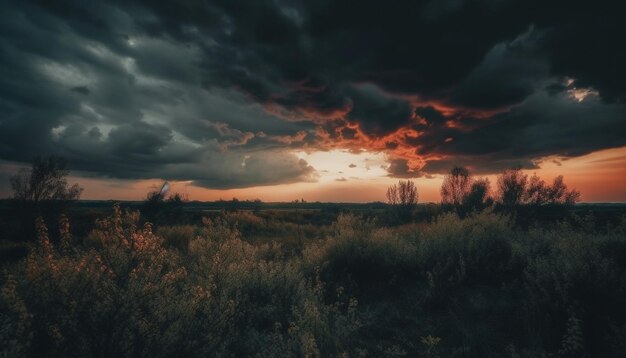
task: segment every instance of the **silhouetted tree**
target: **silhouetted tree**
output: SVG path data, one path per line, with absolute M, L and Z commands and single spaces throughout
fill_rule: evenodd
M 21 170 L 9 179 L 13 190 L 13 209 L 11 213 L 15 221 L 17 229 L 16 236 L 25 239 L 33 239 L 35 235 L 35 217 L 40 216 L 54 229 L 58 221 L 59 214 L 63 213 L 71 203 L 79 199 L 83 189 L 77 184 L 69 185 L 66 178 L 69 174 L 67 163 L 63 158 L 55 156 L 43 157 L 39 156 L 34 159 L 30 168 Z
M 468 211 L 481 211 L 493 204 L 493 199 L 489 196 L 490 188 L 490 184 L 488 178 L 480 179 L 473 180 L 469 190 L 463 198 L 463 207 Z
M 568 191 L 563 179 L 562 175 L 555 178 L 552 185 L 548 185 L 535 174 L 529 180 L 524 196 L 524 203 L 535 206 L 539 206 L 547 204 L 560 205 L 570 205 L 574 204 L 580 200 L 580 193 L 575 190 Z
M 563 175 L 560 175 L 554 179 L 552 186 L 548 188 L 547 193 L 547 202 L 551 204 L 559 204 L 572 205 L 579 201 L 580 201 L 580 193 L 574 189 L 568 191 L 563 179 Z
M 389 187 L 386 194 L 388 202 L 393 208 L 399 219 L 404 221 L 409 220 L 418 202 L 419 195 L 415 184 L 411 181 L 402 181 L 401 179 L 398 183 Z
M 523 199 L 526 203 L 534 205 L 541 205 L 546 203 L 549 189 L 546 185 L 546 183 L 535 174 L 530 178 Z
M 165 196 L 159 191 L 152 191 L 147 194 L 146 201 L 142 204 L 141 212 L 145 219 L 156 225 L 162 223 L 176 223 L 182 218 L 183 212 L 183 205 L 184 201 L 182 195 L 178 193 L 171 194 L 166 200 Z
M 505 209 L 510 210 L 523 203 L 525 193 L 528 180 L 527 175 L 522 172 L 520 168 L 506 169 L 498 178 L 497 183 L 497 198 Z
M 472 211 L 480 211 L 491 205 L 494 201 L 489 197 L 490 187 L 489 179 L 474 179 L 467 168 L 458 166 L 451 169 L 448 175 L 445 176 L 441 187 L 442 209 L 447 210 L 453 209 L 462 217 Z
M 442 205 L 445 207 L 453 207 L 457 209 L 463 204 L 464 197 L 467 196 L 471 188 L 472 180 L 469 170 L 467 168 L 458 166 L 451 169 L 450 173 L 444 177 L 441 189 Z
M 498 177 L 498 199 L 503 208 L 510 211 L 522 205 L 526 205 L 530 207 L 528 213 L 537 213 L 538 208 L 547 205 L 567 206 L 572 205 L 580 200 L 580 193 L 575 190 L 568 190 L 561 175 L 555 178 L 552 184 L 549 185 L 535 174 L 530 178 L 519 169 L 508 169 Z
M 35 203 L 39 203 L 43 201 L 71 201 L 78 200 L 83 190 L 78 184 L 68 185 L 66 178 L 69 174 L 67 167 L 67 163 L 63 158 L 55 156 L 43 157 L 38 156 L 34 160 L 30 169 L 22 169 L 16 174 L 10 178 L 11 185 L 14 193 L 14 199 L 27 202 Z

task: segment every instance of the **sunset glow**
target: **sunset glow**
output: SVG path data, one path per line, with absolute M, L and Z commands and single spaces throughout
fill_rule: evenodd
M 385 201 L 385 192 L 388 186 L 397 182 L 398 178 L 390 177 L 386 169 L 388 157 L 383 153 L 367 152 L 355 154 L 345 150 L 332 150 L 327 152 L 319 151 L 310 153 L 296 152 L 295 154 L 317 169 L 319 176 L 316 182 L 286 184 L 223 190 L 213 190 L 195 186 L 192 181 L 170 181 L 172 193 L 178 193 L 192 200 L 206 201 L 239 199 L 244 200 L 260 199 L 269 202 L 286 202 L 298 199 L 326 202 L 362 202 Z M 595 152 L 588 155 L 564 160 L 558 157 L 543 158 L 538 164 L 540 168 L 525 170 L 528 175 L 537 174 L 549 183 L 558 175 L 564 175 L 568 187 L 578 189 L 582 194 L 582 200 L 586 202 L 626 202 L 626 187 L 622 181 L 626 176 L 626 147 Z M 83 198 L 95 200 L 144 200 L 148 192 L 157 190 L 163 183 L 163 179 L 159 178 L 145 180 L 120 180 L 92 178 L 74 175 L 68 180 L 80 183 L 85 189 Z M 414 178 L 419 190 L 420 202 L 440 202 L 439 193 L 443 175 Z M 488 178 L 494 190 L 497 180 L 497 175 L 477 175 Z M 10 166 L 5 163 L 6 168 L 17 172 L 20 166 Z M 5 197 L 10 196 L 10 191 L 5 187 L 1 194 Z
M 189 200 L 258 199 L 266 201 L 384 201 L 385 188 L 399 180 L 413 179 L 418 185 L 422 202 L 438 202 L 442 178 L 454 166 L 466 166 L 475 177 L 488 177 L 495 191 L 496 176 L 507 168 L 519 168 L 548 180 L 563 174 L 567 185 L 582 191 L 582 201 L 601 202 L 626 201 L 626 100 L 624 52 L 601 39 L 610 29 L 587 27 L 584 35 L 561 23 L 561 13 L 548 11 L 540 17 L 513 3 L 488 11 L 480 5 L 409 4 L 357 9 L 339 4 L 289 6 L 279 1 L 244 5 L 206 4 L 200 7 L 112 4 L 62 6 L 33 4 L 13 5 L 2 14 L 2 57 L 0 140 L 0 193 L 5 199 L 13 195 L 8 178 L 38 155 L 56 155 L 67 159 L 74 180 L 85 188 L 82 199 L 144 200 L 149 191 L 167 181 Z M 516 21 L 500 21 L 500 12 L 520 14 Z M 358 19 L 376 19 L 371 26 L 363 26 Z M 267 17 L 249 18 L 246 13 L 263 13 Z

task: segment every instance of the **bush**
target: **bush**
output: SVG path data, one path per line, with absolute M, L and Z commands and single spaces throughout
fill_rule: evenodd
M 336 290 L 348 289 L 347 294 L 383 294 L 387 295 L 392 294 L 393 290 L 401 289 L 408 279 L 415 276 L 416 272 L 415 259 L 415 246 L 393 234 L 391 230 L 383 228 L 377 228 L 374 222 L 365 220 L 352 214 L 341 214 L 333 226 L 334 234 L 326 240 L 317 245 L 310 246 L 304 255 L 310 271 L 311 267 L 319 267 L 321 276 L 324 282 L 328 284 L 327 296 L 332 297 Z
M 112 216 L 100 219 L 87 237 L 78 240 L 71 235 L 68 218 L 61 217 L 57 242 L 51 242 L 44 220 L 37 220 L 38 239 L 25 258 L 4 265 L 0 295 L 0 356 L 259 356 L 278 357 L 301 356 L 505 356 L 528 357 L 621 356 L 626 335 L 626 221 L 599 231 L 590 217 L 521 231 L 508 217 L 484 212 L 461 219 L 451 212 L 437 217 L 432 223 L 383 228 L 373 220 L 352 214 L 341 214 L 332 225 L 312 231 L 311 238 L 299 238 L 300 251 L 282 244 L 295 242 L 292 223 L 238 213 L 203 219 L 202 226 L 163 226 L 154 232 L 151 223 L 139 225 L 139 213 L 114 208 Z M 241 222 L 266 230 L 284 230 L 284 237 L 248 237 L 238 230 Z
M 624 324 L 626 317 L 626 310 L 622 304 L 626 291 L 626 273 L 623 262 L 605 251 L 607 247 L 625 247 L 626 237 L 616 230 L 603 235 L 586 233 L 573 229 L 567 225 L 562 226 L 552 230 L 534 230 L 524 239 L 525 247 L 536 248 L 525 255 L 528 261 L 524 272 L 526 311 L 529 339 L 561 352 L 571 352 L 575 348 L 579 355 L 583 353 L 592 356 L 611 356 L 611 352 L 616 352 L 626 331 Z M 574 341 L 580 343 L 580 347 L 571 347 Z M 572 336 L 576 331 L 579 337 Z
M 189 243 L 198 235 L 200 234 L 201 230 L 197 227 L 193 225 L 177 225 L 173 226 L 161 226 L 156 231 L 159 237 L 163 238 L 165 246 L 169 248 L 175 248 L 183 252 L 187 252 Z
M 6 277 L 0 303 L 2 308 L 0 340 L 4 354 L 22 353 L 31 356 L 224 356 L 261 354 L 265 356 L 301 355 L 306 356 L 336 355 L 352 348 L 350 337 L 357 323 L 354 313 L 355 302 L 344 309 L 342 304 L 325 304 L 313 278 L 304 278 L 298 261 L 277 262 L 264 260 L 275 248 L 271 245 L 253 246 L 240 240 L 237 232 L 221 221 L 206 220 L 200 234 L 188 243 L 188 255 L 183 258 L 178 250 L 167 250 L 162 238 L 153 233 L 150 223 L 138 228 L 139 215 L 135 212 L 122 212 L 117 206 L 111 217 L 100 220 L 84 246 L 73 244 L 68 225 L 62 225 L 61 242 L 58 246 L 51 244 L 43 221 L 38 222 L 38 245 L 12 274 Z M 178 228 L 164 231 L 179 244 L 185 241 L 189 230 Z
M 428 273 L 430 268 L 438 269 L 438 273 L 442 275 L 438 280 L 448 282 L 459 281 L 465 281 L 469 284 L 481 283 L 498 285 L 512 277 L 512 243 L 513 234 L 509 218 L 485 212 L 472 215 L 462 220 L 454 213 L 443 214 L 431 225 L 426 227 L 418 241 L 418 258 L 421 268 Z M 434 271 L 430 271 L 429 279 L 433 279 L 432 275 Z

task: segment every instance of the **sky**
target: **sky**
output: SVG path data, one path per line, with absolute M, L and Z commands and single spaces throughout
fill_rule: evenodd
M 10 176 L 38 155 L 58 155 L 66 158 L 72 171 L 71 181 L 84 186 L 83 199 L 142 199 L 166 180 L 192 200 L 243 199 L 357 202 L 384 201 L 386 188 L 399 180 L 415 180 L 422 202 L 438 202 L 443 175 L 456 165 L 466 166 L 478 177 L 488 177 L 494 186 L 499 171 L 517 166 L 548 181 L 562 174 L 568 187 L 580 190 L 584 202 L 626 202 L 626 45 L 626 22 L 616 1 L 433 0 L 429 1 L 232 0 L 160 2 L 148 1 L 0 1 L 0 8 L 0 197 L 11 197 Z

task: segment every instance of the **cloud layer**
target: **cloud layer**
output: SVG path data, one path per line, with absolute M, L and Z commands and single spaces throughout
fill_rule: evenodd
M 626 48 L 619 43 L 626 33 L 626 23 L 614 2 L 543 1 L 396 1 L 392 2 L 362 1 L 357 4 L 339 1 L 227 1 L 85 3 L 78 1 L 4 4 L 0 19 L 0 160 L 27 161 L 37 154 L 54 153 L 66 156 L 74 168 L 100 176 L 122 178 L 157 178 L 189 180 L 207 188 L 232 188 L 316 180 L 318 172 L 291 151 L 339 149 L 385 151 L 389 158 L 388 173 L 393 177 L 412 177 L 448 171 L 450 165 L 463 164 L 486 174 L 515 165 L 531 167 L 544 156 L 577 156 L 601 149 L 626 145 Z

